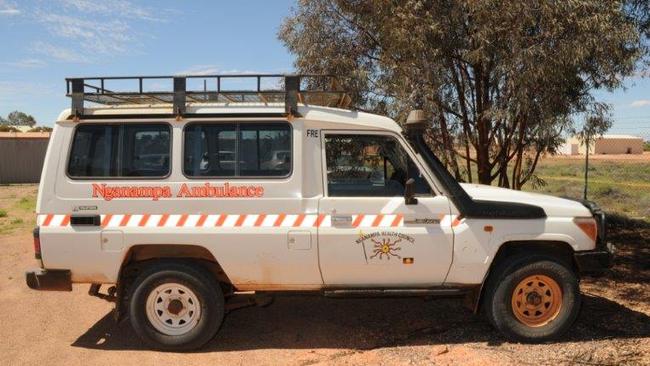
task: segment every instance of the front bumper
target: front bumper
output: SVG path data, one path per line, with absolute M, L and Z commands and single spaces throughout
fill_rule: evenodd
M 574 252 L 574 259 L 580 274 L 599 274 L 612 267 L 612 260 L 614 248 L 609 242 L 604 249 L 597 248 L 593 250 Z
M 28 287 L 35 290 L 50 291 L 72 291 L 72 287 L 71 274 L 70 270 L 56 270 L 37 269 L 26 272 L 26 282 Z
M 613 245 L 607 242 L 607 233 L 606 216 L 604 212 L 596 203 L 585 200 L 579 200 L 585 207 L 589 209 L 597 224 L 597 229 L 596 248 L 592 250 L 574 252 L 574 259 L 580 274 L 600 274 L 612 267 L 612 259 L 615 249 Z

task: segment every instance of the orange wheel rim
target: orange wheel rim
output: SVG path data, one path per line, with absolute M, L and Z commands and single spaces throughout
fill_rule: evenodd
M 559 284 L 553 279 L 544 275 L 533 275 L 524 279 L 517 285 L 512 294 L 512 309 L 515 316 L 521 323 L 531 327 L 540 327 L 545 325 L 555 319 L 561 310 L 563 294 Z

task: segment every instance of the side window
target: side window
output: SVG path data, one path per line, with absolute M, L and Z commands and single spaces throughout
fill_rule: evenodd
M 327 180 L 329 196 L 349 197 L 380 197 L 403 196 L 405 184 L 409 178 L 415 179 L 415 189 L 417 194 L 433 194 L 428 184 L 399 142 L 394 137 L 375 135 L 325 135 L 326 151 Z
M 121 166 L 122 176 L 133 177 L 142 177 L 146 176 L 157 177 L 164 176 L 169 173 L 170 159 L 170 135 L 169 126 L 163 125 L 125 125 L 124 129 L 122 147 L 123 151 L 121 160 Z
M 236 170 L 236 125 L 232 124 L 218 124 L 202 125 L 194 124 L 186 127 L 184 136 L 184 173 L 189 176 L 235 176 Z
M 185 129 L 184 170 L 185 175 L 191 177 L 281 177 L 289 175 L 291 171 L 292 161 L 291 130 L 288 124 L 271 123 L 261 124 L 243 124 L 192 124 Z
M 288 126 L 284 125 L 279 126 L 267 125 L 241 125 L 239 148 L 239 155 L 240 167 L 239 171 L 241 176 L 285 176 L 289 174 L 291 170 L 291 145 L 290 130 Z
M 165 124 L 88 124 L 77 127 L 73 140 L 68 166 L 68 173 L 69 177 L 90 178 L 164 177 L 170 173 L 170 127 Z

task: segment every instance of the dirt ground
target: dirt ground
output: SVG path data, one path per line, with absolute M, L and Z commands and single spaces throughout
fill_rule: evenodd
M 584 300 L 581 315 L 570 333 L 557 342 L 538 345 L 526 345 L 507 342 L 479 316 L 474 316 L 456 299 L 426 301 L 418 298 L 402 299 L 331 299 L 309 296 L 278 297 L 270 306 L 241 309 L 228 314 L 217 337 L 202 350 L 192 353 L 165 353 L 150 351 L 138 340 L 127 321 L 115 324 L 111 315 L 111 304 L 87 295 L 88 285 L 76 286 L 72 293 L 40 292 L 27 289 L 24 279 L 24 270 L 36 266 L 29 229 L 0 235 L 0 318 L 0 365 L 176 365 L 231 364 L 240 365 L 385 364 L 462 364 L 477 365 L 510 364 L 559 365 L 578 364 L 587 365 L 650 364 L 650 225 L 641 221 L 613 220 L 611 241 L 619 248 L 614 269 L 602 278 L 585 280 L 581 285 Z

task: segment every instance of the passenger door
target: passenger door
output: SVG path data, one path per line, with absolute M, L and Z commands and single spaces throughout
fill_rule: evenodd
M 441 221 L 450 219 L 450 207 L 448 199 L 444 196 L 435 194 L 425 176 L 420 173 L 422 168 L 414 159 L 411 152 L 397 135 L 367 132 L 325 132 L 323 136 L 325 195 L 319 202 L 319 212 L 325 218 L 318 232 L 319 260 L 324 283 L 328 287 L 344 286 L 367 287 L 422 287 L 438 285 L 443 283 L 451 263 L 453 244 L 453 235 L 449 225 L 441 226 Z M 405 183 L 410 178 L 414 178 L 418 204 L 406 205 L 404 197 Z

